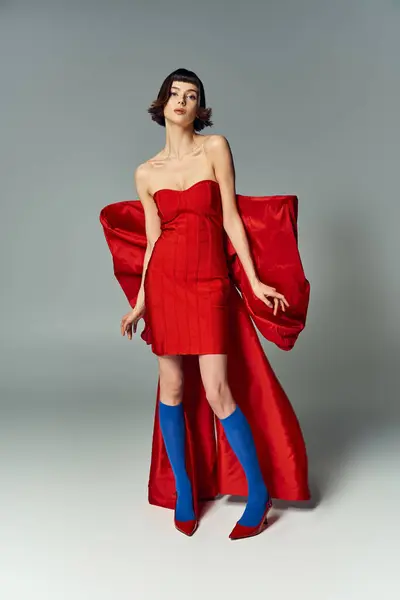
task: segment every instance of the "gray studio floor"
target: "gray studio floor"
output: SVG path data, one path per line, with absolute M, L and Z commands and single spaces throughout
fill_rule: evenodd
M 153 600 L 223 598 L 321 600 L 376 599 L 377 595 L 388 600 L 399 598 L 398 548 L 399 535 L 399 462 L 400 444 L 395 413 L 383 419 L 378 402 L 372 407 L 366 399 L 362 413 L 354 409 L 343 413 L 345 398 L 329 404 L 329 412 L 316 402 L 295 406 L 309 445 L 311 485 L 316 499 L 316 508 L 288 508 L 277 504 L 270 514 L 271 526 L 260 537 L 231 543 L 227 536 L 245 505 L 228 498 L 219 498 L 208 511 L 194 537 L 186 538 L 173 528 L 172 512 L 148 505 L 146 491 L 153 410 L 154 369 L 141 387 L 133 385 L 136 380 L 125 345 L 118 340 L 113 347 L 91 341 L 76 347 L 73 342 L 55 348 L 9 347 L 7 364 L 21 364 L 19 375 L 7 368 L 2 381 L 1 460 L 2 503 L 1 550 L 3 600 L 47 599 L 58 600 L 113 600 L 118 599 Z M 144 350 L 143 366 L 149 367 L 154 359 Z M 304 394 L 304 380 L 297 384 Z M 292 396 L 295 384 L 291 379 Z

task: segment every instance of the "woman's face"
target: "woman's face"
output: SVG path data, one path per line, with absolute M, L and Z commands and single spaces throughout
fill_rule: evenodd
M 174 81 L 171 86 L 169 99 L 164 108 L 164 114 L 165 118 L 175 123 L 182 125 L 187 125 L 195 120 L 197 112 L 199 97 L 198 88 L 193 84 L 184 82 Z M 181 112 L 174 112 L 177 110 Z

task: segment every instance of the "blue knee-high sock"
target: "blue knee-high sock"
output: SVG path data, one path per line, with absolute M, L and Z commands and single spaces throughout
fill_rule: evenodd
M 195 518 L 191 484 L 186 470 L 185 461 L 185 429 L 183 407 L 182 403 L 175 406 L 167 405 L 159 401 L 159 416 L 160 426 L 168 457 L 174 474 L 177 494 L 176 511 L 176 519 L 180 521 L 187 521 Z
M 220 420 L 229 443 L 232 449 L 236 455 L 244 470 L 246 476 L 248 487 L 248 500 L 244 513 L 238 522 L 242 525 L 247 526 L 256 526 L 260 521 L 264 513 L 269 496 L 260 468 L 253 437 L 250 427 L 246 418 L 237 404 L 235 410 L 227 417 Z

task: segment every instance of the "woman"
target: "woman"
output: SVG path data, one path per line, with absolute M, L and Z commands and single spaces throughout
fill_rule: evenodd
M 232 343 L 232 307 L 238 301 L 227 260 L 224 235 L 228 237 L 239 260 L 254 299 L 262 302 L 276 319 L 290 307 L 285 295 L 261 279 L 254 265 L 244 225 L 238 210 L 233 161 L 227 140 L 223 135 L 205 135 L 195 133 L 211 125 L 211 108 L 206 108 L 204 86 L 196 74 L 185 69 L 178 69 L 167 77 L 149 111 L 154 121 L 166 128 L 166 143 L 162 151 L 136 168 L 135 182 L 145 221 L 146 247 L 143 259 L 141 279 L 133 309 L 121 319 L 121 334 L 131 340 L 140 319 L 144 317 L 151 332 L 152 350 L 158 357 L 159 385 L 156 416 L 175 482 L 175 527 L 184 534 L 192 535 L 197 528 L 199 519 L 198 501 L 202 497 L 194 487 L 193 465 L 188 470 L 187 443 L 187 424 L 185 420 L 184 397 L 186 380 L 184 364 L 185 357 L 196 358 L 206 399 L 221 427 L 230 446 L 245 474 L 248 496 L 245 510 L 230 534 L 232 540 L 256 535 L 263 529 L 271 504 L 271 495 L 257 455 L 256 445 L 249 422 L 232 392 L 229 374 L 229 353 Z M 304 476 L 305 450 L 297 445 Z M 298 427 L 295 433 L 297 440 L 302 437 Z

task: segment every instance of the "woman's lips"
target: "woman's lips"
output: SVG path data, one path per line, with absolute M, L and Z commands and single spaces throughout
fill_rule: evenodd
M 180 109 L 175 109 L 174 112 L 178 114 L 185 114 L 186 112 L 186 110 Z

